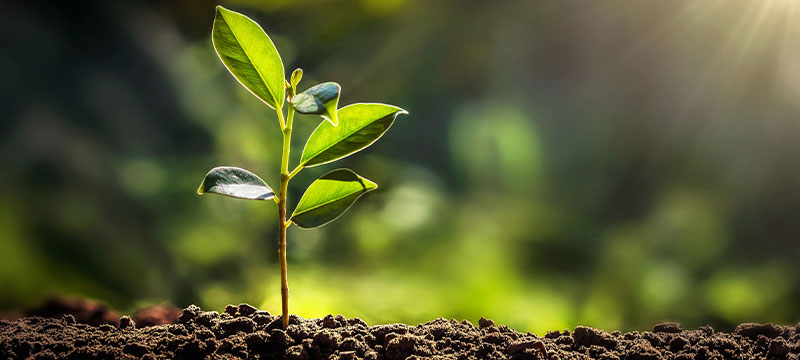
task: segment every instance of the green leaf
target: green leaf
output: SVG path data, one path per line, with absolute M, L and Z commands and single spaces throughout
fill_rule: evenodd
M 348 156 L 367 147 L 379 139 L 389 128 L 399 114 L 408 114 L 405 110 L 391 105 L 372 103 L 359 103 L 346 106 L 338 110 L 338 114 L 341 124 L 335 127 L 323 121 L 313 132 L 306 143 L 301 159 L 301 165 L 305 167 L 315 166 L 331 162 Z
M 317 179 L 311 184 L 303 195 L 290 220 L 302 228 L 313 228 L 325 225 L 339 217 L 362 195 L 377 188 L 377 184 L 360 176 L 348 169 L 338 169 L 330 172 Z
M 284 79 L 284 68 L 279 54 L 269 37 L 259 25 L 245 15 L 217 6 L 212 32 L 212 39 L 213 45 L 222 62 L 236 79 L 253 94 L 269 106 L 275 109 L 282 108 L 285 96 Z
M 264 181 L 256 175 L 244 169 L 233 167 L 216 167 L 209 171 L 206 175 L 197 191 L 200 196 L 206 193 L 213 193 L 241 199 L 258 200 L 270 200 L 274 198 L 275 194 L 271 187 Z
M 341 89 L 340 85 L 334 82 L 326 82 L 314 86 L 299 94 L 292 97 L 291 101 L 292 105 L 297 112 L 304 114 L 309 114 L 320 115 L 327 120 L 334 126 L 338 126 L 337 109 Z
M 291 86 L 296 89 L 297 84 L 301 81 L 303 75 L 303 71 L 301 68 L 297 68 L 292 72 L 291 77 Z

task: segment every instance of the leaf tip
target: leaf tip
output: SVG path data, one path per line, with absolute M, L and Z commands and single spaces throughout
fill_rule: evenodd
M 217 5 L 215 8 L 215 11 L 217 15 L 221 15 L 225 12 L 230 12 L 232 11 L 226 8 L 221 5 Z
M 362 178 L 364 181 L 365 190 L 368 192 L 368 191 L 372 191 L 378 188 L 379 187 L 378 184 L 367 179 Z

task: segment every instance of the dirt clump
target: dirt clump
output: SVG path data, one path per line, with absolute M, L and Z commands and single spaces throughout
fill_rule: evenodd
M 415 326 L 399 324 L 369 326 L 360 319 L 329 315 L 321 319 L 306 319 L 291 315 L 289 328 L 281 329 L 280 318 L 246 304 L 229 306 L 221 313 L 204 311 L 197 306 L 190 306 L 177 315 L 177 323 L 143 327 L 133 319 L 125 317 L 116 320 L 117 327 L 104 322 L 97 326 L 78 322 L 73 315 L 64 315 L 59 318 L 27 317 L 15 320 L 0 320 L 0 358 L 23 359 L 67 359 L 80 358 L 103 359 L 291 359 L 301 360 L 322 359 L 330 360 L 461 359 L 551 359 L 647 360 L 780 359 L 800 360 L 800 326 L 788 327 L 769 324 L 742 324 L 732 333 L 716 332 L 708 326 L 695 330 L 684 330 L 676 323 L 655 324 L 652 331 L 623 333 L 615 332 L 609 333 L 581 325 L 573 330 L 553 331 L 542 337 L 529 333 L 521 333 L 487 319 L 480 319 L 478 327 L 466 321 L 439 319 Z

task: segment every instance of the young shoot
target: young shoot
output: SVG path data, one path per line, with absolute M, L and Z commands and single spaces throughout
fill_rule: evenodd
M 260 26 L 245 15 L 217 6 L 212 32 L 213 45 L 221 61 L 237 81 L 269 107 L 275 110 L 283 139 L 280 170 L 280 182 L 277 193 L 261 178 L 248 170 L 228 166 L 212 168 L 205 176 L 198 190 L 198 194 L 212 193 L 240 199 L 275 202 L 278 209 L 279 246 L 278 250 L 281 274 L 282 322 L 284 330 L 288 325 L 288 284 L 286 254 L 286 229 L 293 224 L 304 229 L 320 227 L 338 218 L 362 195 L 377 188 L 377 184 L 360 176 L 350 169 L 337 169 L 329 172 L 312 182 L 300 199 L 291 216 L 287 217 L 287 191 L 290 180 L 302 169 L 326 164 L 346 157 L 367 147 L 379 139 L 389 128 L 399 114 L 408 114 L 405 110 L 395 106 L 378 103 L 357 103 L 338 108 L 341 86 L 334 82 L 325 82 L 311 87 L 300 93 L 296 92 L 303 73 L 299 68 L 293 71 L 289 81 L 285 80 L 284 66 L 277 50 L 270 38 Z M 307 140 L 299 163 L 290 172 L 289 161 L 294 113 L 317 115 L 321 117 L 319 124 Z M 285 116 L 282 108 L 288 103 Z

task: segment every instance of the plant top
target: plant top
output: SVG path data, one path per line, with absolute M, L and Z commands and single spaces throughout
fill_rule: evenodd
M 334 82 L 326 82 L 312 86 L 297 94 L 297 87 L 304 72 L 299 68 L 293 71 L 289 80 L 285 79 L 284 65 L 276 48 L 270 38 L 260 26 L 245 15 L 217 6 L 212 32 L 213 45 L 221 61 L 239 83 L 268 106 L 275 110 L 283 137 L 279 187 L 277 193 L 263 180 L 251 171 L 231 166 L 215 167 L 208 172 L 197 190 L 198 194 L 212 193 L 247 200 L 272 200 L 278 205 L 279 245 L 279 258 L 281 267 L 282 319 L 284 328 L 288 327 L 288 287 L 286 257 L 286 229 L 293 224 L 304 229 L 320 227 L 338 218 L 362 195 L 377 188 L 377 184 L 348 169 L 336 169 L 318 177 L 305 191 L 291 216 L 286 218 L 288 182 L 303 169 L 329 163 L 349 156 L 369 146 L 376 141 L 390 128 L 397 116 L 408 112 L 396 106 L 378 103 L 357 103 L 338 108 L 341 86 Z M 289 166 L 292 126 L 295 113 L 320 116 L 319 124 L 306 142 L 299 164 L 290 173 Z M 285 117 L 282 109 L 288 103 Z

